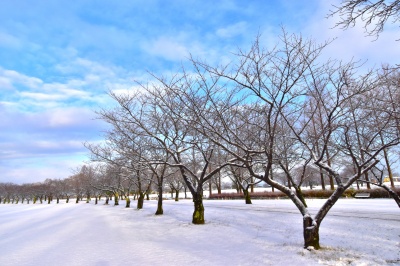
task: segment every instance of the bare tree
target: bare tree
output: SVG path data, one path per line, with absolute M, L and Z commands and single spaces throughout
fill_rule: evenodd
M 243 191 L 244 196 L 246 205 L 247 204 L 252 204 L 250 192 L 249 190 L 251 186 L 253 186 L 258 184 L 263 180 L 254 180 L 253 176 L 249 174 L 245 167 L 240 167 L 236 165 L 230 165 L 229 170 L 231 180 L 232 180 L 237 187 L 239 191 Z
M 175 201 L 179 201 L 179 194 L 182 189 L 184 189 L 184 182 L 179 171 L 175 167 L 175 170 L 171 168 L 172 172 L 168 179 L 167 183 L 171 191 L 171 197 L 173 197 L 173 193 L 175 192 Z
M 327 43 L 318 46 L 311 41 L 283 32 L 280 45 L 269 51 L 263 50 L 257 39 L 249 52 L 238 51 L 238 61 L 228 66 L 213 67 L 201 62 L 196 62 L 197 66 L 208 73 L 224 80 L 224 87 L 240 88 L 242 92 L 252 92 L 241 106 L 250 106 L 249 102 L 253 102 L 252 109 L 252 119 L 242 119 L 244 124 L 239 128 L 237 123 L 231 123 L 228 113 L 221 106 L 233 106 L 225 100 L 223 105 L 218 101 L 214 101 L 215 115 L 219 117 L 222 130 L 213 130 L 213 126 L 204 119 L 200 124 L 210 126 L 205 130 L 218 136 L 219 146 L 234 157 L 238 163 L 245 166 L 252 176 L 263 181 L 286 194 L 294 203 L 303 217 L 304 246 L 319 249 L 319 228 L 325 216 L 347 188 L 378 163 L 379 156 L 383 150 L 399 143 L 399 137 L 393 129 L 393 118 L 389 115 L 383 116 L 378 124 L 372 118 L 365 121 L 363 132 L 359 132 L 364 140 L 361 144 L 355 146 L 357 135 L 352 117 L 348 115 L 352 109 L 356 114 L 359 108 L 369 108 L 362 105 L 351 105 L 350 100 L 358 101 L 368 92 L 371 98 L 378 87 L 377 76 L 373 71 L 362 76 L 356 75 L 357 65 L 352 62 L 345 64 L 335 61 L 321 62 L 317 59 Z M 333 177 L 336 185 L 332 195 L 312 218 L 304 201 L 287 186 L 271 179 L 270 174 L 275 165 L 286 167 L 282 157 L 295 156 L 291 159 L 294 164 L 299 164 L 310 158 L 313 164 Z M 332 155 L 326 156 L 328 150 L 337 157 L 346 158 L 356 166 L 356 174 L 346 178 L 340 175 L 340 165 L 329 161 Z M 292 138 L 304 152 L 283 154 L 280 150 L 283 136 L 289 144 Z M 311 139 L 309 133 L 315 131 L 311 122 L 318 114 L 323 117 L 318 122 L 323 123 Z M 321 108 L 320 113 L 303 108 L 310 97 L 316 102 L 315 108 Z M 378 141 L 379 133 L 385 134 L 385 145 Z M 286 124 L 289 131 L 281 131 L 282 124 Z M 360 151 L 365 152 L 364 160 L 360 160 Z M 250 145 L 248 139 L 259 139 Z M 262 173 L 258 171 L 260 164 L 264 169 Z M 316 153 L 316 142 L 321 152 Z M 242 134 L 236 134 L 240 130 Z
M 182 75 L 173 77 L 169 79 L 153 76 L 158 80 L 150 84 L 140 84 L 145 92 L 141 94 L 123 95 L 110 94 L 119 105 L 116 109 L 104 112 L 104 117 L 113 123 L 120 123 L 119 128 L 133 132 L 137 135 L 150 138 L 158 143 L 157 147 L 164 150 L 170 158 L 170 162 L 154 158 L 152 164 L 165 164 L 178 169 L 186 185 L 191 192 L 194 204 L 193 223 L 200 224 L 204 223 L 203 186 L 226 165 L 215 164 L 215 145 L 193 127 L 195 116 L 189 107 L 196 102 L 197 106 L 204 106 L 204 99 L 195 91 L 200 87 L 197 79 L 191 79 L 190 75 L 183 73 Z
M 395 122 L 396 127 L 398 132 L 400 132 L 400 72 L 397 70 L 389 72 L 387 67 L 385 67 L 381 77 L 382 80 L 381 85 L 381 94 L 379 98 L 375 100 L 375 104 L 378 106 L 380 111 L 384 110 L 389 112 L 392 116 Z M 391 187 L 394 188 L 393 173 L 391 165 L 391 158 L 396 157 L 388 155 L 395 149 L 391 148 L 392 149 L 384 149 L 384 157 L 386 168 L 388 173 L 388 177 L 391 183 Z M 379 112 L 374 110 L 373 114 L 376 119 L 379 119 Z M 381 142 L 384 143 L 385 139 L 383 135 L 380 135 Z
M 389 22 L 394 24 L 399 22 L 400 16 L 400 0 L 344 0 L 338 5 L 333 5 L 334 9 L 330 11 L 329 17 L 338 14 L 340 17 L 340 21 L 336 23 L 336 26 L 345 29 L 353 27 L 358 23 L 364 23 L 365 32 L 370 36 L 374 36 L 378 38 L 380 33 L 383 32 L 385 25 Z
M 71 189 L 68 182 L 67 183 L 67 179 L 56 179 L 54 180 L 55 184 L 55 191 L 54 193 L 57 200 L 57 202 L 58 204 L 61 198 L 66 198 L 68 199 L 70 192 Z

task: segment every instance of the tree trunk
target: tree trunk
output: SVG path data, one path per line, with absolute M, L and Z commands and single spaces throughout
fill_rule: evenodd
M 119 204 L 119 197 L 118 193 L 115 193 L 114 196 L 115 201 L 114 202 L 114 206 L 120 205 Z
M 137 205 L 137 209 L 142 209 L 143 207 L 145 195 L 146 194 L 140 191 L 139 194 Z
M 322 190 L 326 190 L 325 186 L 324 175 L 322 172 L 322 169 L 320 169 L 320 177 Z
M 330 189 L 333 190 L 335 190 L 334 179 L 333 175 L 331 174 L 329 174 Z M 331 167 L 331 160 L 330 156 L 329 151 L 330 150 L 326 149 L 326 153 L 327 161 L 328 166 Z
M 304 244 L 304 248 L 312 247 L 317 250 L 320 249 L 319 240 L 319 227 L 308 214 L 303 217 L 303 224 Z
M 59 197 L 57 195 L 57 204 L 59 204 Z
M 197 194 L 193 195 L 194 209 L 193 217 L 192 222 L 194 224 L 203 224 L 205 223 L 204 216 L 203 196 L 203 195 L 199 193 L 195 193 Z
M 179 190 L 175 190 L 175 200 L 176 202 L 179 201 Z
M 95 197 L 95 205 L 99 204 L 98 203 L 98 199 L 99 198 Z
M 221 179 L 221 174 L 219 171 L 218 176 L 218 185 L 217 186 L 218 194 L 221 194 L 221 186 L 222 188 Z
M 250 193 L 248 189 L 248 188 L 244 190 L 245 202 L 247 204 L 252 204 Z
M 106 200 L 104 205 L 108 205 L 109 203 L 109 198 L 110 197 L 106 196 Z
M 66 203 L 69 203 L 70 196 L 67 196 L 66 199 Z
M 130 208 L 130 204 L 131 202 L 129 196 L 127 196 L 125 197 L 126 201 L 126 208 Z
M 390 163 L 388 156 L 387 151 L 386 149 L 383 150 L 384 154 L 384 157 L 389 178 L 391 185 L 392 188 L 395 188 L 394 184 L 393 175 Z
M 273 171 L 271 166 L 269 173 L 271 181 L 272 180 L 274 180 L 273 177 Z M 271 187 L 271 191 L 274 192 L 275 192 L 275 189 L 272 185 Z
M 76 200 L 76 204 L 79 203 L 79 196 L 77 196 Z
M 163 205 L 162 207 L 163 199 L 163 188 L 161 184 L 158 189 L 158 196 L 157 209 L 155 215 L 162 215 L 163 213 Z
M 369 176 L 367 171 L 364 176 L 365 176 L 365 180 L 368 182 L 366 182 L 367 184 L 367 189 L 370 190 L 371 188 Z

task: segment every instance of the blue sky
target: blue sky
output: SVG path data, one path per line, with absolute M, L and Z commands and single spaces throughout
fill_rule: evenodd
M 365 35 L 361 26 L 347 31 L 332 29 L 336 18 L 326 18 L 331 5 L 338 1 L 315 0 L 299 1 L 223 0 L 219 1 L 161 0 L 130 0 L 108 1 L 102 0 L 67 1 L 37 0 L 2 0 L 0 11 L 0 182 L 24 183 L 42 181 L 48 178 L 66 178 L 87 159 L 88 152 L 81 144 L 86 141 L 94 142 L 101 141 L 105 124 L 96 118 L 95 110 L 110 107 L 112 103 L 106 94 L 107 90 L 118 91 L 134 90 L 135 82 L 148 80 L 147 70 L 160 75 L 178 71 L 190 53 L 211 63 L 228 62 L 231 55 L 238 47 L 246 49 L 259 32 L 265 47 L 274 45 L 283 25 L 288 32 L 299 33 L 322 42 L 328 39 L 337 38 L 326 50 L 324 56 L 346 60 L 353 58 L 366 61 L 366 66 L 378 66 L 382 63 L 400 63 L 399 43 L 394 40 L 399 38 L 400 32 L 396 26 L 389 26 L 377 41 Z

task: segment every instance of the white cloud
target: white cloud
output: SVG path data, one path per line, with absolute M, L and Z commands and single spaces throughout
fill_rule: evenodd
M 32 92 L 21 92 L 18 94 L 22 97 L 29 98 L 36 101 L 58 101 L 63 100 L 67 98 L 65 95 L 59 94 L 51 94 Z
M 110 90 L 116 95 L 129 95 L 139 91 L 143 91 L 143 88 L 139 86 L 127 86 L 124 84 L 114 84 L 113 88 Z
M 223 38 L 230 38 L 235 37 L 242 34 L 246 33 L 248 27 L 248 23 L 242 21 L 237 23 L 236 23 L 223 28 L 219 28 L 216 32 L 216 35 Z
M 17 103 L 9 101 L 0 101 L 0 108 L 3 107 L 13 107 L 17 105 Z M 1 108 L 0 110 L 1 112 Z
M 84 77 L 88 80 L 92 80 L 97 78 L 94 77 L 100 77 L 105 78 L 116 77 L 116 71 L 118 71 L 118 67 L 107 65 L 94 61 L 83 58 L 77 57 L 73 57 L 71 58 L 67 58 L 68 61 L 57 64 L 55 67 L 56 70 L 65 75 L 78 74 Z
M 49 126 L 54 127 L 78 125 L 82 125 L 86 124 L 96 116 L 93 111 L 87 108 L 71 107 L 73 108 L 60 108 L 49 111 L 44 114 L 44 118 L 47 122 Z
M 77 149 L 82 149 L 82 142 L 80 141 L 68 140 L 70 141 L 60 141 L 58 140 L 56 141 L 42 140 L 32 141 L 32 146 L 36 148 L 37 149 L 56 150 L 63 150 L 68 149 L 66 150 Z
M 152 55 L 158 56 L 168 60 L 174 61 L 178 61 L 186 59 L 189 55 L 189 51 L 186 45 L 182 41 L 178 41 L 174 38 L 162 36 L 158 38 L 150 43 L 144 45 L 143 49 Z
M 65 64 L 63 82 L 45 82 L 39 78 L 26 75 L 13 70 L 4 69 L 0 67 L 0 92 L 3 98 L 3 102 L 14 102 L 14 109 L 37 111 L 60 106 L 72 106 L 77 104 L 82 105 L 105 104 L 104 97 L 107 91 L 115 87 L 130 87 L 132 83 L 128 72 L 118 67 L 109 66 L 88 60 L 78 58 L 69 64 Z M 68 74 L 72 70 L 77 71 Z
M 34 182 L 43 181 L 48 178 L 52 179 L 59 178 L 63 179 L 73 174 L 72 170 L 81 165 L 83 161 L 88 159 L 85 155 L 85 153 L 80 152 L 74 154 L 54 156 L 56 155 L 44 156 L 36 155 L 35 158 L 22 160 L 18 159 L 8 160 L 6 164 L 0 165 L 0 172 L 3 174 L 0 177 L 0 182 L 11 182 L 20 184 Z
M 83 97 L 81 98 L 88 97 L 89 97 L 90 93 L 90 92 L 84 90 L 74 89 L 74 87 L 76 88 L 83 87 L 88 84 L 84 81 L 80 80 L 71 80 L 67 82 L 69 83 L 64 84 L 58 83 L 54 83 L 44 84 L 42 88 L 46 93 L 51 94 L 57 95 L 58 94 L 64 98 L 60 98 L 62 99 L 66 99 L 76 97 L 76 98 Z
M 0 66 L 0 77 L 3 81 L 3 83 L 12 84 L 17 84 L 25 86 L 28 88 L 33 89 L 37 88 L 43 84 L 43 82 L 41 79 L 34 77 L 30 77 L 13 70 L 8 70 L 2 69 Z
M 16 37 L 12 35 L 5 32 L 0 32 L 0 47 L 10 48 L 13 49 L 17 49 L 21 47 L 22 46 L 22 42 Z
M 0 90 L 7 89 L 7 90 L 14 89 L 14 88 L 10 79 L 5 77 L 0 77 Z

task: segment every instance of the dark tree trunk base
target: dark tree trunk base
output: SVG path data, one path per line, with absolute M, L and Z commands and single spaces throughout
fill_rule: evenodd
M 317 250 L 320 249 L 319 240 L 319 226 L 315 223 L 311 217 L 307 215 L 303 217 L 303 222 L 304 242 L 304 248 L 312 247 Z
M 162 205 L 163 201 L 162 194 L 163 193 L 159 194 L 158 198 L 157 209 L 155 215 L 163 215 L 163 207 Z
M 114 204 L 114 206 L 118 206 L 119 204 L 119 195 L 117 194 L 114 195 L 114 201 L 115 199 Z
M 137 205 L 137 209 L 141 209 L 143 208 L 144 200 L 145 196 L 144 193 L 140 192 L 139 195 Z
M 200 196 L 195 196 L 193 200 L 194 204 L 194 210 L 192 222 L 194 224 L 203 224 L 205 223 L 204 214 L 204 208 L 201 194 Z
M 163 210 L 162 205 L 158 204 L 157 209 L 155 215 L 163 215 Z
M 252 203 L 249 191 L 247 190 L 244 191 L 245 197 L 245 203 L 248 204 L 252 204 Z

